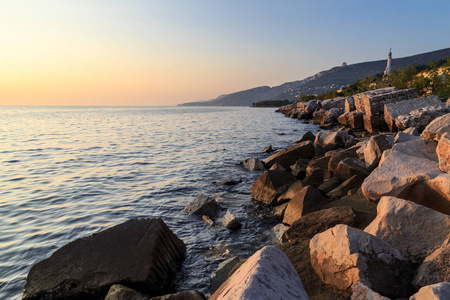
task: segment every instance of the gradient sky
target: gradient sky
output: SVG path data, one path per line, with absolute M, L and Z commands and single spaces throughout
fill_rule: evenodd
M 0 0 L 0 105 L 172 105 L 184 102 L 211 99 L 220 95 L 263 85 L 275 86 L 288 81 L 299 80 L 341 64 L 344 60 L 349 64 L 386 58 L 389 48 L 393 48 L 393 58 L 402 57 L 450 47 L 450 1 L 368 1 L 364 0 L 346 1 L 302 1 L 166 0 L 156 1 L 74 0 L 70 1 L 60 0 L 47 1 L 35 0 Z

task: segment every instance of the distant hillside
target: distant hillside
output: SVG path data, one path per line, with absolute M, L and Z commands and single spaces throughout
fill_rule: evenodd
M 282 100 L 287 99 L 291 101 L 296 100 L 301 93 L 310 94 L 320 94 L 331 90 L 335 90 L 355 82 L 360 78 L 364 78 L 375 74 L 384 72 L 386 65 L 386 59 L 383 60 L 361 63 L 340 67 L 335 67 L 329 70 L 320 72 L 315 75 L 302 80 L 285 83 L 276 87 L 263 86 L 250 89 L 226 95 L 222 95 L 214 99 L 207 101 L 185 103 L 184 106 L 250 106 L 254 103 L 266 100 Z M 402 58 L 394 58 L 392 61 L 392 68 L 395 69 L 401 67 L 401 68 L 413 65 L 428 65 L 430 61 L 437 60 L 450 56 L 450 48 L 439 50 Z

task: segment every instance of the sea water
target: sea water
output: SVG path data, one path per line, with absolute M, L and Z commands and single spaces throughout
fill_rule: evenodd
M 0 109 L 0 299 L 20 299 L 27 274 L 32 265 L 48 257 L 56 250 L 71 241 L 95 233 L 133 218 L 153 217 L 162 218 L 168 226 L 187 246 L 186 259 L 176 281 L 178 290 L 198 290 L 209 295 L 209 278 L 222 260 L 232 256 L 247 257 L 264 245 L 274 243 L 269 228 L 277 223 L 264 210 L 251 202 L 250 186 L 262 172 L 248 172 L 239 166 L 238 162 L 250 157 L 265 158 L 262 148 L 270 144 L 275 148 L 286 147 L 309 130 L 315 132 L 317 128 L 275 113 L 273 108 L 221 107 L 33 107 L 8 106 Z M 183 207 L 200 194 L 216 194 L 222 206 L 230 210 L 244 224 L 239 230 L 231 231 L 222 226 L 210 227 L 197 216 L 189 216 L 182 212 Z M 228 177 L 242 182 L 233 186 L 219 185 L 218 180 Z

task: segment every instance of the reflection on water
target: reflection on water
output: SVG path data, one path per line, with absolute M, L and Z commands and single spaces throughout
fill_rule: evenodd
M 252 156 L 263 158 L 261 151 L 268 144 L 283 148 L 306 131 L 316 129 L 274 113 L 272 109 L 232 108 L 200 108 L 34 107 L 0 107 L 0 250 L 0 299 L 19 299 L 26 276 L 31 265 L 51 255 L 54 251 L 68 242 L 136 217 L 161 217 L 187 245 L 189 251 L 177 284 L 180 289 L 195 289 L 208 293 L 210 273 L 217 268 L 218 260 L 231 255 L 247 256 L 270 240 L 266 225 L 261 225 L 261 216 L 253 213 L 254 207 L 250 202 L 249 188 L 259 174 L 246 172 L 237 165 L 239 161 Z M 209 227 L 197 217 L 187 216 L 179 211 L 200 193 L 222 195 L 222 206 L 229 208 L 244 224 L 240 230 L 232 232 L 220 226 Z M 236 186 L 221 186 L 212 183 L 226 176 L 243 180 Z

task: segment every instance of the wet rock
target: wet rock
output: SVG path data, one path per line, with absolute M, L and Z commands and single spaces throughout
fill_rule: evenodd
M 209 226 L 213 227 L 215 224 L 213 220 L 208 216 L 207 215 L 203 215 L 202 218 L 202 220 L 208 224 Z
M 190 215 L 215 215 L 219 212 L 221 208 L 220 206 L 216 201 L 214 197 L 202 194 L 201 194 L 193 201 L 186 206 L 184 207 L 183 211 Z
M 428 256 L 425 259 L 418 269 L 415 277 L 413 281 L 413 284 L 416 289 L 425 286 L 441 282 L 450 282 L 450 267 L 449 263 L 450 257 L 450 240 L 448 239 L 443 242 L 441 246 Z
M 272 145 L 269 145 L 263 149 L 264 154 L 265 153 L 269 153 L 274 151 L 272 147 Z
M 297 181 L 289 187 L 289 189 L 284 193 L 278 197 L 277 202 L 278 205 L 284 203 L 288 202 L 297 194 L 304 188 L 304 186 L 301 181 Z
M 284 240 L 282 239 L 284 234 L 289 227 L 290 226 L 285 225 L 281 223 L 278 224 L 272 228 L 272 232 L 274 233 L 275 237 L 276 240 L 280 243 Z
M 178 293 L 163 295 L 165 296 L 160 296 L 151 298 L 150 300 L 206 300 L 206 298 L 203 293 L 196 291 L 183 291 Z
M 353 157 L 343 159 L 341 162 L 340 161 L 335 171 L 335 176 L 337 176 L 341 181 L 345 181 L 349 179 L 355 175 L 359 176 L 360 178 L 364 178 L 368 176 L 370 173 L 363 162 L 357 158 Z
M 249 171 L 253 172 L 256 171 L 261 171 L 265 170 L 264 164 L 258 159 L 256 158 L 249 158 L 251 159 L 247 159 L 239 163 L 241 166 Z
M 392 300 L 379 294 L 370 289 L 368 286 L 358 281 L 355 285 L 354 284 L 352 290 L 353 292 L 351 298 L 351 300 Z
M 397 133 L 394 139 L 394 144 L 403 142 L 407 142 L 408 141 L 422 139 L 418 136 L 412 135 L 405 133 L 401 131 Z
M 377 207 L 377 216 L 370 225 L 365 228 L 365 231 L 384 240 L 400 252 L 402 256 L 416 263 L 422 262 L 425 257 L 437 249 L 446 239 L 450 237 L 450 216 L 438 212 L 429 208 L 399 198 L 386 196 L 382 197 Z
M 308 159 L 300 159 L 296 161 L 295 164 L 290 166 L 291 171 L 293 175 L 300 179 L 302 179 L 304 178 L 306 174 L 306 170 L 308 166 L 308 164 L 310 160 Z
M 115 284 L 110 287 L 110 288 L 107 295 L 106 294 L 105 300 L 150 300 L 150 296 L 146 296 L 141 294 L 135 290 L 120 284 Z
M 337 177 L 334 177 L 328 180 L 323 183 L 317 188 L 321 193 L 326 195 L 328 193 L 332 190 L 339 186 L 341 184 L 341 180 Z
M 291 225 L 293 223 L 298 219 L 303 216 L 307 214 L 315 211 L 319 209 L 328 202 L 326 200 L 318 190 L 311 186 L 305 186 L 299 193 L 294 196 L 288 204 L 284 214 L 283 223 Z
M 277 170 L 286 171 L 286 169 L 281 165 L 277 163 L 276 163 L 268 170 Z
M 239 257 L 236 256 L 228 259 L 220 263 L 216 271 L 211 275 L 210 280 L 210 285 L 211 293 L 214 293 L 228 278 L 228 274 L 239 261 L 240 261 Z
M 302 240 L 309 240 L 315 235 L 328 229 L 333 227 L 338 224 L 344 224 L 352 226 L 356 223 L 356 216 L 351 207 L 345 206 L 339 206 L 341 207 L 336 207 L 325 209 L 310 213 L 296 220 L 284 234 L 283 241 Z
M 359 189 L 363 181 L 360 176 L 356 175 L 354 175 L 332 190 L 328 193 L 327 194 L 328 198 L 335 199 L 340 198 L 346 195 L 350 190 Z
M 35 298 L 44 299 L 82 298 L 97 297 L 106 293 L 112 284 L 120 282 L 131 287 L 138 287 L 148 295 L 159 295 L 165 293 L 171 285 L 172 280 L 184 257 L 186 248 L 183 242 L 175 236 L 161 219 L 133 219 L 85 238 L 78 239 L 64 246 L 52 254 L 51 257 L 36 264 L 30 269 L 24 288 L 23 299 L 31 299 Z
M 284 171 L 272 170 L 268 170 L 263 173 L 253 184 L 250 191 L 253 198 L 257 201 L 264 203 L 268 205 L 273 205 L 276 203 L 276 199 L 282 194 L 289 189 L 289 188 L 296 180 L 294 176 L 290 172 Z
M 299 159 L 305 158 L 310 159 L 314 156 L 314 147 L 312 141 L 305 141 L 287 148 L 279 151 L 267 158 L 265 162 L 266 165 L 269 169 L 273 164 L 277 163 L 281 164 L 281 165 L 286 168 L 295 163 Z
M 321 131 L 317 133 L 314 143 L 314 147 L 318 147 L 319 146 L 325 151 L 324 153 L 328 151 L 340 148 L 344 148 L 345 146 L 346 141 L 350 138 L 348 133 L 343 130 L 335 132 L 333 131 Z
M 216 184 L 221 185 L 236 185 L 242 182 L 242 180 L 236 180 L 229 177 L 224 177 L 216 182 Z
M 302 137 L 301 139 L 294 141 L 294 143 L 300 143 L 305 141 L 309 141 L 314 142 L 315 138 L 315 136 L 311 131 L 307 131 Z
M 237 229 L 241 227 L 242 225 L 236 217 L 235 217 L 228 209 L 224 215 L 223 215 L 221 219 L 225 227 L 229 229 Z
M 450 283 L 448 282 L 442 282 L 440 283 L 439 283 L 423 287 L 416 293 L 412 296 L 411 296 L 409 300 L 437 300 L 450 299 Z
M 209 300 L 224 299 L 260 299 L 262 294 L 266 299 L 301 300 L 305 300 L 309 299 L 302 285 L 302 283 L 290 261 L 282 251 L 275 247 L 271 246 L 266 246 L 254 254 L 210 297 Z
M 383 152 L 388 149 L 392 148 L 392 142 L 391 138 L 383 134 L 379 134 L 381 135 L 376 135 L 371 137 L 368 142 L 365 146 L 364 151 L 364 159 L 367 166 L 369 170 L 373 170 L 377 167 L 380 160 Z
M 365 284 L 376 292 L 392 298 L 407 297 L 410 293 L 410 288 L 409 284 L 410 280 L 411 268 L 407 262 L 398 251 L 380 239 L 365 232 L 345 225 L 336 225 L 336 226 L 316 235 L 310 241 L 311 263 L 316 272 L 323 281 L 328 284 L 339 290 L 346 291 L 350 291 L 355 283 L 359 281 Z
M 448 173 L 450 173 L 450 133 L 446 133 L 441 136 L 436 151 L 439 161 L 439 167 L 441 171 Z

